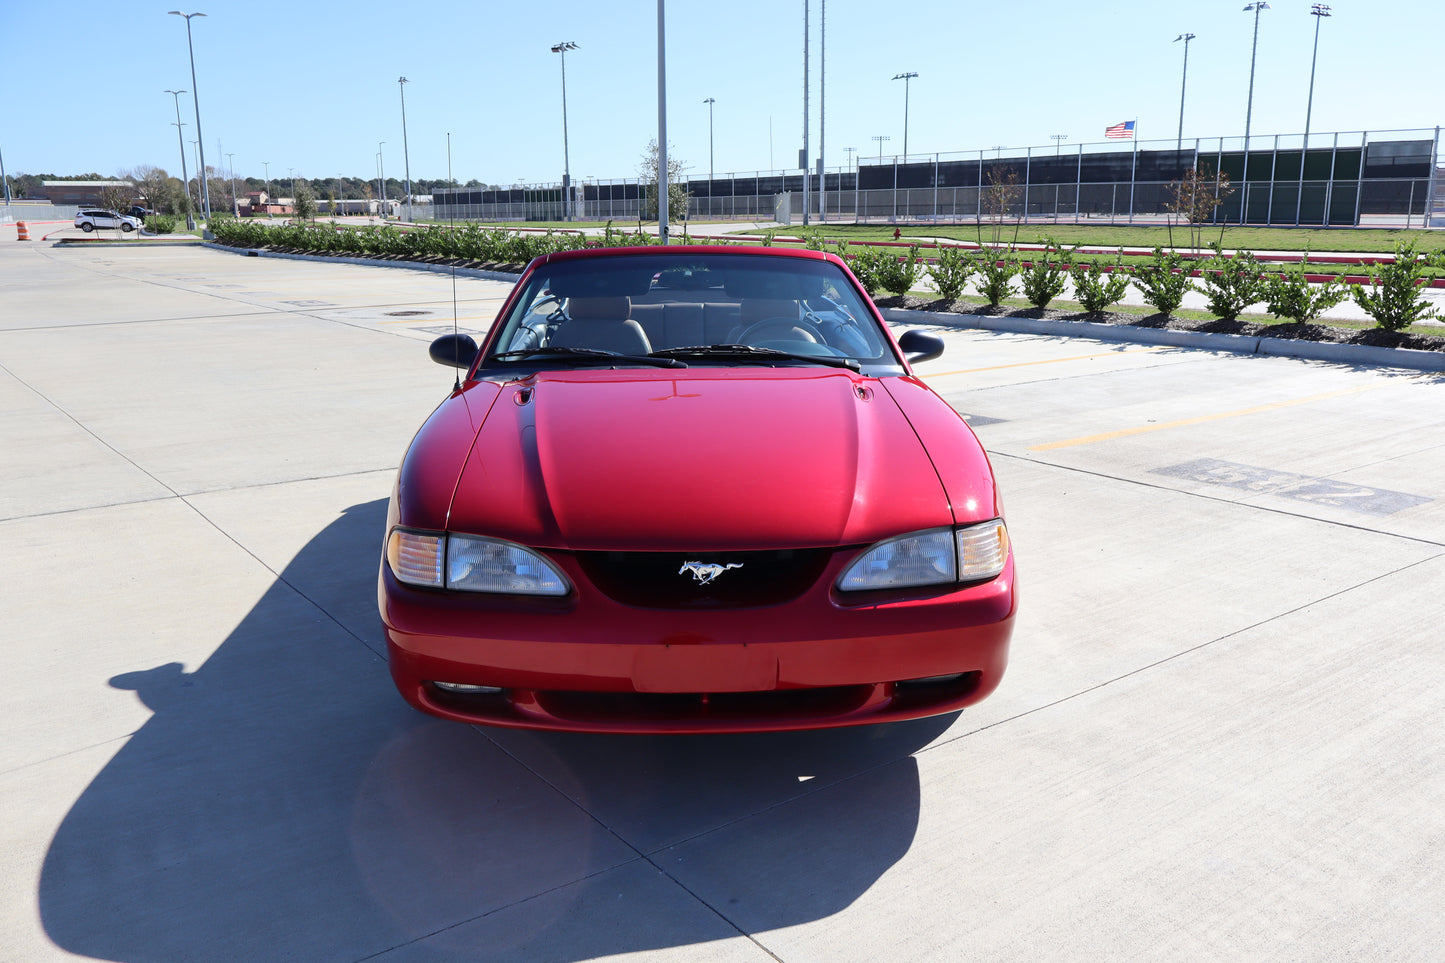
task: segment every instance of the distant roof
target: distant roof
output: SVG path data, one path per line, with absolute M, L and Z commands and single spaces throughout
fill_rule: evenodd
M 124 180 L 82 181 L 56 180 L 47 180 L 41 182 L 43 187 L 133 187 L 134 183 Z

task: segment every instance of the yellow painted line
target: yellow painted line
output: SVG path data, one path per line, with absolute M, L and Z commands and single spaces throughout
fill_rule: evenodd
M 1138 348 L 1051 359 L 952 371 L 931 373 L 920 375 L 924 379 L 944 377 L 1030 366 L 1068 362 L 1137 353 L 1152 353 L 1165 350 L 1169 350 L 1169 346 L 1152 346 L 1154 347 Z
M 1152 424 L 1029 447 L 1029 451 L 1046 451 L 1116 439 L 1133 435 L 1193 425 L 1281 409 L 1364 392 L 1385 386 L 1382 384 L 1371 384 L 1353 388 L 1226 412 L 1200 416 L 1169 422 Z

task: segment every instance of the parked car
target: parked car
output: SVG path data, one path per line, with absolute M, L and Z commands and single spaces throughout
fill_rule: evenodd
M 138 205 L 134 205 L 126 211 L 130 216 L 142 221 L 147 217 L 155 216 L 156 212 Z
M 83 209 L 77 212 L 74 222 L 75 226 L 88 233 L 100 228 L 112 229 L 117 228 L 126 233 L 141 228 L 141 222 L 135 217 L 104 209 Z
M 422 426 L 404 457 L 389 508 L 378 592 L 392 675 L 401 695 L 417 709 L 445 718 L 494 726 L 621 732 L 701 732 L 799 729 L 901 720 L 951 712 L 988 696 L 1003 675 L 1016 608 L 1014 561 L 999 494 L 985 451 L 960 415 L 911 372 L 911 364 L 940 355 L 942 339 L 918 330 L 894 337 L 843 261 L 829 253 L 780 249 L 683 246 L 571 251 L 536 258 L 518 282 L 481 347 L 466 335 L 445 335 L 431 344 L 432 359 L 460 370 L 457 387 Z

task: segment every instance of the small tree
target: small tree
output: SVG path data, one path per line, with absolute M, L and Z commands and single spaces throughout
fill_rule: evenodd
M 858 246 L 851 250 L 849 256 L 849 267 L 870 296 L 883 289 L 884 285 L 883 280 L 884 274 L 887 269 L 887 262 L 895 258 L 893 254 L 887 253 L 884 249 L 872 246 Z
M 657 142 L 655 138 L 650 141 L 638 164 L 638 173 L 644 182 L 645 192 L 640 211 L 640 220 L 657 220 L 659 215 L 658 206 L 658 189 L 659 151 Z M 676 222 L 685 219 L 690 195 L 684 182 L 685 165 L 669 144 L 667 168 L 669 222 Z
M 1353 285 L 1351 291 L 1352 298 L 1375 320 L 1378 327 L 1391 331 L 1401 331 L 1416 323 L 1436 317 L 1436 310 L 1423 296 L 1420 289 L 1429 279 L 1423 274 L 1428 261 L 1416 251 L 1412 243 L 1397 243 L 1394 261 L 1388 264 L 1370 266 L 1369 273 L 1371 278 L 1368 290 L 1362 285 Z
M 1167 318 L 1180 307 L 1185 294 L 1191 287 L 1188 271 L 1183 268 L 1183 258 L 1176 252 L 1165 252 L 1156 246 L 1151 262 L 1134 268 L 1132 272 L 1135 285 L 1139 288 L 1146 303 L 1154 307 Z
M 881 286 L 891 293 L 899 296 L 906 295 L 923 274 L 924 268 L 919 257 L 920 246 L 916 243 L 910 246 L 907 256 L 902 258 L 896 256 L 889 251 L 885 251 L 880 278 Z
M 961 297 L 970 279 L 977 269 L 977 263 L 958 246 L 948 245 L 938 247 L 936 261 L 929 270 L 941 298 L 952 301 Z
M 1074 285 L 1076 298 L 1088 314 L 1099 314 L 1124 297 L 1131 277 L 1117 261 L 1110 272 L 1106 272 L 1105 267 L 1097 259 L 1086 264 L 1082 263 L 1074 265 L 1070 272 Z
M 1296 268 L 1268 277 L 1265 287 L 1265 299 L 1268 311 L 1277 317 L 1289 320 L 1297 324 L 1308 324 L 1319 318 L 1323 312 L 1345 300 L 1348 294 L 1348 288 L 1336 278 L 1322 284 L 1312 285 L 1307 279 L 1308 263 L 1307 254 Z
M 1261 266 L 1251 251 L 1240 252 L 1232 257 L 1224 256 L 1216 244 L 1214 257 L 1201 263 L 1201 279 L 1203 290 L 1208 300 L 1209 310 L 1224 320 L 1233 321 L 1248 306 L 1264 299 L 1267 286 Z
M 987 177 L 987 186 L 983 189 L 980 201 L 980 209 L 992 221 L 992 242 L 995 247 L 999 244 L 1005 216 L 1014 209 L 1023 192 L 1018 171 L 1012 167 L 998 168 L 991 169 Z M 1018 216 L 1016 216 L 1015 243 L 1017 239 Z M 982 244 L 981 229 L 978 243 Z
M 1166 190 L 1166 211 L 1175 216 L 1183 218 L 1189 226 L 1193 249 L 1197 251 L 1201 248 L 1203 225 L 1213 219 L 1216 210 L 1234 191 L 1227 173 L 1192 167 L 1186 171 L 1182 179 L 1170 183 Z
M 1061 249 L 1051 238 L 1046 241 L 1044 249 L 1022 274 L 1022 284 L 1024 296 L 1036 309 L 1043 310 L 1055 298 L 1063 293 L 1073 261 L 1074 251 Z M 1057 260 L 1051 261 L 1051 256 Z
M 1013 280 L 1020 272 L 1020 265 L 1013 251 L 995 247 L 984 247 L 975 256 L 976 272 L 979 279 L 977 285 L 978 293 L 988 301 L 989 305 L 995 307 L 1001 304 L 1002 300 L 1014 294 Z
M 312 219 L 316 216 L 317 208 L 315 197 L 310 188 L 303 183 L 296 187 L 293 202 L 293 211 L 295 219 L 303 221 Z
M 132 203 L 134 196 L 133 188 L 126 186 L 108 186 L 101 189 L 99 193 L 100 206 L 109 210 L 125 213 Z

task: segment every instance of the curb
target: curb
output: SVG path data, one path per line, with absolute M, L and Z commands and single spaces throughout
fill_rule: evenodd
M 266 251 L 257 249 L 232 247 L 214 242 L 201 242 L 204 247 L 240 256 L 277 258 L 317 262 L 348 264 L 373 267 L 389 267 L 469 277 L 509 282 L 515 282 L 521 275 L 511 273 L 472 268 L 465 268 L 408 261 L 397 261 L 339 256 L 313 255 Z
M 1445 352 L 1346 344 L 1218 333 L 1147 328 L 1092 322 L 954 314 L 895 308 L 878 308 L 885 319 L 896 324 L 921 323 L 953 328 L 976 329 L 1014 333 L 1086 338 L 1302 359 L 1342 364 L 1401 368 L 1425 371 L 1445 371 Z

